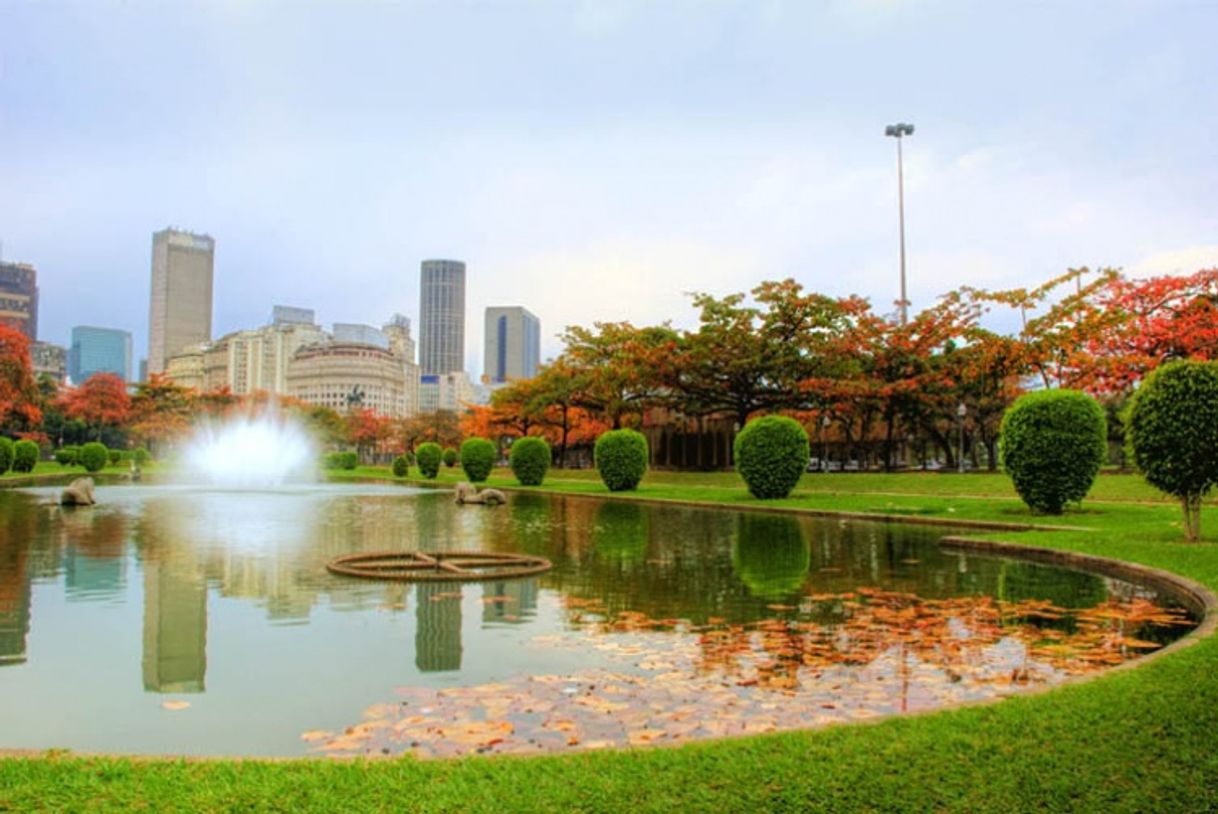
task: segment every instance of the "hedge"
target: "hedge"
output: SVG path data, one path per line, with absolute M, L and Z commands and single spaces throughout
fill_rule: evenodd
M 607 431 L 597 438 L 594 448 L 594 461 L 603 481 L 609 490 L 613 492 L 634 490 L 646 471 L 649 458 L 649 450 L 645 437 L 637 431 L 626 429 Z
M 428 479 L 435 479 L 438 474 L 442 456 L 441 446 L 433 442 L 425 442 L 418 447 L 415 452 L 417 464 L 422 475 Z
M 520 484 L 526 486 L 538 486 L 542 484 L 551 460 L 551 448 L 544 439 L 533 436 L 518 438 L 511 446 L 509 460 L 512 471 Z
M 98 472 L 106 466 L 109 458 L 109 452 L 105 445 L 99 442 L 90 442 L 80 447 L 79 460 L 80 464 L 89 472 Z
M 405 456 L 399 455 L 393 459 L 392 466 L 392 471 L 394 476 L 400 478 L 406 477 L 409 473 L 409 462 Z
M 30 440 L 20 440 L 13 446 L 13 454 L 12 469 L 16 472 L 32 472 L 39 459 L 40 451 L 38 444 Z
M 463 442 L 460 449 L 460 463 L 468 479 L 473 483 L 478 483 L 486 481 L 490 474 L 498 457 L 497 449 L 494 443 L 484 438 L 472 437 Z
M 750 494 L 759 499 L 776 499 L 788 497 L 805 471 L 809 460 L 809 445 L 807 433 L 797 421 L 788 417 L 772 415 L 757 418 L 749 422 L 735 438 L 734 449 L 736 469 L 745 482 Z
M 1107 454 L 1107 431 L 1103 410 L 1095 399 L 1081 391 L 1059 390 L 1032 391 L 1019 398 L 1007 411 L 1002 420 L 1000 440 L 1003 464 L 1020 496 L 1033 511 L 1060 515 L 1066 503 L 1082 501 L 1090 489 Z

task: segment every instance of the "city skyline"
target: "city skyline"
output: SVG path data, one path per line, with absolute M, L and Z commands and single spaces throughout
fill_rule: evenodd
M 1218 180 L 1210 143 L 1217 114 L 1209 81 L 1218 61 L 1205 36 L 1218 25 L 1215 6 L 1111 4 L 1101 16 L 1084 6 L 984 7 L 952 2 L 931 8 L 848 1 L 815 7 L 724 3 L 695 11 L 626 4 L 508 5 L 491 10 L 412 6 L 298 9 L 285 23 L 276 3 L 137 8 L 104 2 L 74 6 L 11 5 L 0 37 L 0 179 L 13 193 L 0 202 L 4 260 L 35 264 L 43 291 L 42 337 L 65 337 L 72 324 L 100 322 L 132 330 L 136 349 L 146 348 L 147 233 L 169 220 L 217 235 L 224 245 L 216 280 L 215 335 L 258 323 L 268 304 L 284 298 L 326 305 L 338 322 L 360 322 L 375 312 L 419 313 L 413 270 L 421 257 L 460 256 L 479 277 L 467 303 L 466 369 L 477 374 L 484 340 L 477 315 L 496 302 L 525 301 L 547 327 L 541 356 L 555 356 L 562 326 L 604 320 L 694 322 L 684 291 L 734 292 L 786 275 L 827 294 L 861 293 L 885 309 L 897 298 L 896 155 L 882 128 L 895 120 L 919 126 L 905 146 L 910 294 L 914 311 L 956 286 L 1016 287 L 1077 265 L 1119 265 L 1139 273 L 1182 271 L 1218 264 L 1217 222 L 1208 194 Z M 443 60 L 445 44 L 457 36 L 502 69 L 494 75 Z M 572 298 L 561 290 L 570 280 L 596 295 Z M 426 84 L 413 79 L 437 63 L 445 66 Z

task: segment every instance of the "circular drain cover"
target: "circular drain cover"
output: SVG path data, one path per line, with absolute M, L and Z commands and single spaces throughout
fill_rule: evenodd
M 430 552 L 397 552 L 379 551 L 344 555 L 332 559 L 325 568 L 332 573 L 370 579 L 404 581 L 474 581 L 522 577 L 542 573 L 552 568 L 550 560 L 535 556 L 468 551 Z

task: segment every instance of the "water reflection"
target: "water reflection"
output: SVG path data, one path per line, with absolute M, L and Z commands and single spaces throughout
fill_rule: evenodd
M 798 592 L 806 580 L 811 562 L 810 546 L 796 517 L 781 515 L 741 514 L 737 519 L 737 534 L 733 544 L 732 555 L 733 569 L 741 581 L 746 585 L 753 596 L 765 599 L 779 599 Z

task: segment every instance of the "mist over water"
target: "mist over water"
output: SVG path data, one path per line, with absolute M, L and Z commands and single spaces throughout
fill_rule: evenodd
M 284 415 L 269 412 L 253 416 L 232 417 L 220 424 L 201 427 L 184 450 L 183 461 L 185 473 L 190 477 L 219 487 L 234 488 L 269 489 L 288 484 L 311 483 L 317 480 L 317 449 L 313 439 L 301 426 Z

